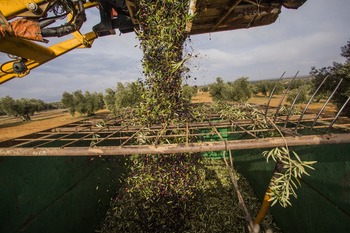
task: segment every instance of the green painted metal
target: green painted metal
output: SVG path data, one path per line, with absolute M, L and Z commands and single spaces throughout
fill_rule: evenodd
M 1 157 L 0 162 L 0 232 L 10 233 L 15 232 L 35 233 L 48 232 L 59 233 L 82 232 L 86 233 L 93 232 L 104 217 L 115 191 L 119 187 L 121 175 L 126 172 L 125 159 L 120 157 L 106 159 L 95 157 Z M 328 145 L 291 148 L 298 152 L 302 159 L 319 161 L 315 165 L 316 171 L 310 171 L 311 176 L 303 178 L 302 185 L 298 190 L 298 199 L 292 199 L 292 207 L 284 208 L 274 205 L 271 210 L 276 222 L 287 233 L 307 233 L 350 232 L 350 144 L 342 144 L 340 145 Z M 248 179 L 258 196 L 262 198 L 272 175 L 273 163 L 267 163 L 261 154 L 262 150 L 246 150 L 242 151 L 233 151 L 234 160 L 238 170 Z M 219 129 L 222 139 L 241 139 L 236 135 L 227 135 L 227 129 Z M 203 156 L 214 158 L 222 158 L 223 151 L 215 153 L 207 153 Z M 216 135 L 202 139 L 208 141 L 221 141 L 220 137 Z
M 222 139 L 217 134 L 215 135 L 208 135 L 203 137 L 203 138 L 205 142 L 221 141 L 223 140 L 221 139 L 227 140 L 228 138 L 228 133 L 227 135 L 228 130 L 225 128 L 220 128 L 218 130 L 222 138 Z M 207 158 L 217 159 L 221 159 L 223 155 L 223 151 L 212 151 L 210 152 L 205 152 L 204 151 L 203 156 Z M 212 129 L 205 129 L 201 130 L 201 133 L 214 133 L 216 132 Z
M 302 185 L 297 191 L 298 199 L 292 198 L 292 207 L 283 208 L 277 205 L 272 207 L 271 211 L 274 216 L 276 223 L 283 228 L 284 232 L 289 233 L 311 233 L 350 232 L 350 144 L 345 144 L 341 145 L 331 145 L 313 146 L 293 148 L 304 160 L 315 160 L 319 162 L 314 165 L 316 171 L 310 171 L 310 177 L 305 176 L 302 181 Z M 271 176 L 274 165 L 271 161 L 268 164 L 261 154 L 262 150 L 249 150 L 245 151 L 235 151 L 234 154 L 235 163 L 238 169 L 248 180 L 251 184 L 258 197 L 262 198 L 265 192 Z
M 91 158 L 85 157 L 2 157 L 0 161 L 0 232 L 9 233 L 16 232 L 37 233 L 46 232 L 59 233 L 82 232 L 86 233 L 94 231 L 99 223 L 103 218 L 110 204 L 110 200 L 115 193 L 121 174 L 125 172 L 125 159 L 119 157 L 106 159 L 95 157 Z

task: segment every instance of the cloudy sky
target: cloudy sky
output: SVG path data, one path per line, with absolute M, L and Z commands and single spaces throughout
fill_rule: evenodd
M 293 76 L 298 70 L 300 75 L 307 75 L 312 66 L 320 68 L 325 66 L 332 65 L 332 61 L 345 62 L 340 55 L 340 47 L 344 46 L 350 38 L 350 4 L 349 0 L 309 0 L 298 10 L 283 9 L 278 20 L 273 24 L 261 27 L 193 36 L 190 45 L 197 57 L 190 60 L 189 64 L 192 78 L 186 82 L 192 85 L 200 85 L 212 83 L 218 76 L 229 82 L 244 76 L 254 80 L 277 78 L 286 70 L 286 76 Z M 115 87 L 117 82 L 130 82 L 142 77 L 142 69 L 140 61 L 143 55 L 137 46 L 139 44 L 133 33 L 117 35 L 99 38 L 95 41 L 91 49 L 79 49 L 74 51 L 31 71 L 29 75 L 21 79 L 17 78 L 0 85 L 0 97 L 8 95 L 15 98 L 40 98 L 46 101 L 59 100 L 64 91 L 72 92 L 76 90 L 104 92 L 106 88 Z M 97 11 L 89 13 L 89 23 L 93 25 L 99 22 Z M 7 54 L 0 53 L 0 62 L 7 61 Z

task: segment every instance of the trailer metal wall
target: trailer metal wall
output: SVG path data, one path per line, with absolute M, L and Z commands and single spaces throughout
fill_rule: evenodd
M 121 157 L 116 158 L 82 157 L 1 157 L 0 162 L 0 232 L 9 233 L 15 232 L 38 233 L 44 232 L 61 233 L 94 232 L 97 226 L 105 215 L 106 211 L 110 205 L 110 201 L 118 187 L 118 180 L 125 171 L 125 159 Z
M 125 170 L 125 160 L 122 156 L 115 157 L 4 157 L 0 157 L 0 232 L 33 232 L 37 233 L 44 232 L 62 233 L 77 232 L 94 232 L 98 224 L 105 215 L 115 191 L 118 187 L 118 181 Z M 287 233 L 307 233 L 350 232 L 350 144 L 307 146 L 294 148 L 303 159 L 319 161 L 314 166 L 316 170 L 310 171 L 311 177 L 303 177 L 302 186 L 297 190 L 298 200 L 292 198 L 292 207 L 284 208 L 274 205 L 271 210 L 276 222 Z M 247 178 L 253 187 L 258 197 L 262 198 L 271 177 L 274 164 L 266 162 L 261 153 L 264 149 L 233 151 L 234 160 L 239 172 Z
M 304 160 L 314 160 L 319 161 L 314 166 L 316 170 L 310 172 L 310 177 L 304 176 L 302 182 L 301 186 L 297 191 L 298 199 L 292 198 L 292 207 L 284 208 L 277 205 L 272 207 L 271 210 L 277 224 L 283 228 L 284 232 L 289 233 L 311 233 L 350 232 L 350 144 L 343 144 L 341 145 L 328 145 L 312 146 L 293 148 Z M 268 165 L 261 154 L 263 150 L 257 149 L 258 150 L 234 151 L 235 162 L 239 172 L 245 176 L 251 184 L 258 197 L 263 198 L 267 186 L 271 177 L 274 165 L 271 161 Z

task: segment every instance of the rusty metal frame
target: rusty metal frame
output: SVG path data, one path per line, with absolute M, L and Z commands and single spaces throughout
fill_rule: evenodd
M 82 147 L 38 148 L 2 148 L 0 151 L 0 156 L 120 156 L 138 154 L 163 154 L 186 153 L 229 150 L 235 150 L 252 149 L 285 146 L 286 142 L 290 146 L 305 146 L 327 144 L 341 144 L 350 143 L 350 134 L 329 134 L 325 135 L 318 135 L 277 138 L 252 139 L 228 141 L 206 142 L 175 144 L 168 144 L 155 146 L 151 145 L 106 146 L 100 147 Z
M 92 118 L 54 128 L 6 141 L 0 142 L 0 156 L 100 156 L 143 154 L 158 154 L 204 152 L 212 151 L 268 148 L 285 145 L 294 146 L 329 144 L 350 143 L 350 131 L 349 124 L 334 124 L 334 117 L 317 119 L 315 114 L 303 114 L 303 122 L 299 122 L 300 116 L 279 115 L 276 121 L 276 127 L 250 129 L 249 126 L 253 125 L 253 120 L 244 120 L 234 121 L 222 118 L 219 114 L 210 114 L 210 118 L 203 122 L 189 122 L 179 125 L 166 125 L 168 126 L 155 125 L 148 127 L 141 125 L 137 125 L 129 119 L 115 118 Z M 164 139 L 180 139 L 181 143 L 157 144 L 160 137 Z M 266 138 L 258 137 L 261 132 L 271 132 L 272 137 Z M 330 126 L 333 126 L 332 133 L 328 133 Z M 297 125 L 298 133 L 293 130 Z M 278 131 L 283 133 L 282 138 Z

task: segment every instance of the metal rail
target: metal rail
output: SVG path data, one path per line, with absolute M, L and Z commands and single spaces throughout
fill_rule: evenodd
M 257 149 L 258 148 L 269 148 L 283 146 L 287 143 L 290 146 L 305 146 L 329 144 L 343 144 L 350 143 L 350 134 L 328 134 L 326 135 L 318 135 L 277 138 L 249 139 L 243 140 L 208 142 L 173 144 L 160 145 L 156 146 L 151 145 L 119 146 L 89 147 L 78 147 L 56 148 L 2 148 L 0 151 L 0 156 L 121 156 L 137 154 L 163 154 L 186 153 L 229 150 Z

